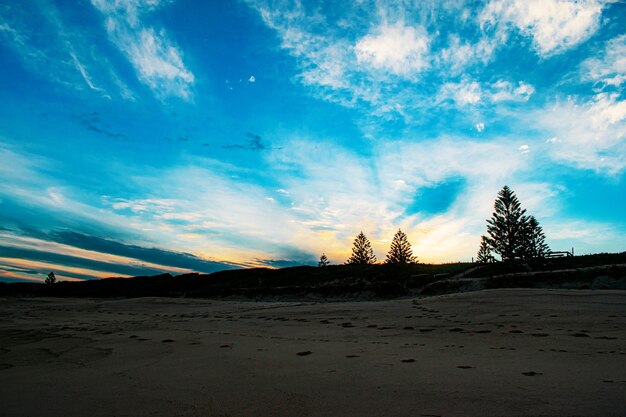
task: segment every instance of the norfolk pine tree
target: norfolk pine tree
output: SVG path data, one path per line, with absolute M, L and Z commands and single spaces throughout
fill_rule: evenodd
M 385 263 L 390 264 L 405 263 L 416 263 L 417 261 L 416 257 L 413 256 L 412 252 L 411 245 L 408 240 L 407 235 L 399 229 L 394 236 L 391 245 L 389 252 L 387 255 Z
M 481 241 L 479 249 L 477 256 L 477 263 L 488 263 L 493 262 L 493 257 L 491 254 L 491 249 L 488 244 L 487 242 L 487 238 L 483 235 L 482 237 L 481 235 Z
M 492 252 L 499 254 L 503 262 L 519 259 L 526 261 L 534 259 L 544 258 L 550 250 L 545 241 L 545 236 L 542 229 L 534 216 L 525 216 L 526 210 L 521 209 L 520 203 L 512 190 L 508 186 L 504 186 L 494 204 L 494 212 L 491 219 L 487 220 L 487 227 L 488 237 L 482 236 L 478 254 L 477 262 L 493 262 Z
M 521 209 L 520 203 L 514 193 L 506 184 L 499 193 L 494 205 L 494 212 L 491 218 L 487 220 L 487 233 L 488 231 L 487 243 L 494 253 L 499 254 L 503 262 L 511 261 L 522 256 L 528 219 L 525 215 L 526 210 Z
M 545 242 L 545 236 L 539 223 L 534 216 L 530 216 L 528 219 L 527 225 L 524 236 L 524 242 L 522 256 L 524 260 L 528 260 L 545 258 L 546 254 L 550 251 L 549 247 Z
M 372 264 L 376 262 L 376 258 L 375 256 L 370 242 L 367 238 L 362 231 L 361 231 L 354 240 L 351 257 L 346 261 L 346 264 Z

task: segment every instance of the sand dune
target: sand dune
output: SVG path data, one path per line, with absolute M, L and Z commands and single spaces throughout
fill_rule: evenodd
M 111 300 L 79 299 L 0 299 L 0 403 L 3 416 L 437 416 L 626 416 L 626 291 L 503 289 L 418 299 L 368 302 L 319 303 L 266 303 L 158 298 Z

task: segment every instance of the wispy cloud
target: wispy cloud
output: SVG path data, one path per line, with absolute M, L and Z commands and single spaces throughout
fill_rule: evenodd
M 165 30 L 144 25 L 142 20 L 143 14 L 153 11 L 160 6 L 162 2 L 158 1 L 127 0 L 113 3 L 103 0 L 92 0 L 92 5 L 104 15 L 106 30 L 110 39 L 127 57 L 136 70 L 139 79 L 151 88 L 157 97 L 164 98 L 170 96 L 176 96 L 190 101 L 193 95 L 192 91 L 195 79 L 194 75 L 184 64 L 182 51 L 169 37 Z
M 601 84 L 600 87 L 614 87 L 619 88 L 626 79 L 626 35 L 621 35 L 607 42 L 603 51 L 596 57 L 590 58 L 582 62 L 580 68 L 582 80 Z
M 20 58 L 25 67 L 40 76 L 79 91 L 87 89 L 97 93 L 104 98 L 110 99 L 117 84 L 122 97 L 126 98 L 132 95 L 129 88 L 121 81 L 117 73 L 96 42 L 97 38 L 94 33 L 73 23 L 52 2 L 43 0 L 35 5 L 25 2 L 9 5 L 0 5 L 0 39 L 4 39 L 7 44 Z
M 458 82 L 449 82 L 442 85 L 437 97 L 437 102 L 451 100 L 460 107 L 468 105 L 476 105 L 482 103 L 491 103 L 523 101 L 528 101 L 535 91 L 533 86 L 522 81 L 518 82 L 517 87 L 509 81 L 503 80 L 499 80 L 493 83 L 485 83 L 481 85 L 479 82 L 465 78 Z
M 493 54 L 497 46 L 497 40 L 486 36 L 481 37 L 478 41 L 474 42 L 464 40 L 457 34 L 451 34 L 448 38 L 448 45 L 439 51 L 438 55 L 435 58 L 440 66 L 447 68 L 451 75 L 459 75 L 468 67 L 477 62 L 486 65 L 492 60 Z
M 620 98 L 619 93 L 597 93 L 592 99 L 584 100 L 570 98 L 528 115 L 546 135 L 548 152 L 556 160 L 570 164 L 576 167 L 590 169 L 615 175 L 623 171 L 626 166 L 626 101 Z

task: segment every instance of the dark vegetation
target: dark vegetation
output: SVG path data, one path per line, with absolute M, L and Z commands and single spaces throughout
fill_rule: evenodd
M 501 263 L 487 264 L 458 263 L 434 265 L 430 264 L 397 264 L 331 265 L 323 267 L 304 266 L 280 269 L 261 268 L 223 271 L 207 275 L 199 274 L 188 274 L 176 276 L 166 274 L 149 277 L 120 278 L 75 282 L 59 282 L 53 285 L 38 283 L 0 283 L 0 296 L 102 297 L 138 297 L 151 296 L 174 297 L 225 298 L 229 297 L 270 300 L 274 298 L 324 300 L 389 298 L 436 294 L 485 288 L 512 287 L 550 287 L 577 288 L 594 287 L 593 281 L 606 276 L 609 281 L 626 282 L 626 253 L 616 254 L 603 254 L 541 260 L 536 262 L 512 264 Z M 611 265 L 597 270 L 588 267 Z

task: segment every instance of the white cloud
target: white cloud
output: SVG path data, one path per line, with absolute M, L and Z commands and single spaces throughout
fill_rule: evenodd
M 468 69 L 491 62 L 497 47 L 506 37 L 505 31 L 480 31 L 476 20 L 462 18 L 463 12 L 475 8 L 463 2 L 425 2 L 409 6 L 405 4 L 354 2 L 339 9 L 341 13 L 326 15 L 314 6 L 302 2 L 258 0 L 246 0 L 247 5 L 257 11 L 267 26 L 276 32 L 281 47 L 295 57 L 300 69 L 294 79 L 306 86 L 315 97 L 359 109 L 365 116 L 385 120 L 401 118 L 407 123 L 424 117 L 432 107 L 447 101 L 470 112 L 473 106 L 499 102 L 526 102 L 535 92 L 534 87 L 524 82 L 509 81 L 505 89 L 481 80 L 482 75 L 473 77 Z M 453 33 L 443 42 L 437 29 L 444 20 L 448 24 L 448 19 L 454 24 L 459 23 L 458 32 Z M 347 16 L 362 16 L 356 20 Z
M 256 77 L 255 79 L 254 75 L 252 75 L 248 78 L 248 82 L 251 83 L 257 82 L 256 81 Z
M 161 2 L 157 0 L 125 0 L 112 3 L 104 0 L 92 0 L 92 5 L 105 16 L 105 26 L 110 40 L 124 53 L 135 68 L 138 78 L 144 83 L 149 86 L 158 97 L 176 96 L 190 100 L 195 79 L 194 75 L 184 64 L 182 51 L 171 41 L 164 30 L 144 26 L 141 18 L 143 13 L 153 10 L 159 6 Z
M 431 98 L 421 89 L 406 90 L 399 83 L 415 83 L 430 68 L 429 44 L 431 40 L 419 20 L 405 12 L 403 7 L 379 7 L 370 3 L 348 3 L 350 14 L 368 16 L 362 20 L 349 17 L 335 21 L 336 16 L 324 16 L 315 8 L 300 2 L 255 0 L 247 0 L 248 5 L 257 11 L 266 25 L 277 33 L 281 47 L 297 59 L 300 72 L 293 78 L 309 88 L 309 92 L 317 98 L 337 103 L 347 107 L 357 107 L 373 116 L 386 118 L 398 116 L 409 119 L 414 111 L 422 107 Z
M 607 42 L 604 51 L 597 57 L 588 59 L 581 64 L 581 75 L 583 80 L 603 83 L 607 86 L 620 87 L 626 79 L 626 35 L 621 35 Z
M 457 34 L 449 35 L 449 43 L 448 47 L 441 50 L 437 55 L 437 59 L 440 66 L 453 75 L 457 75 L 463 72 L 469 66 L 475 63 L 487 64 L 492 59 L 497 43 L 495 39 L 486 37 L 481 38 L 477 43 L 462 42 L 461 38 Z
M 528 101 L 535 91 L 532 85 L 520 81 L 516 87 L 511 82 L 504 80 L 495 81 L 495 83 L 482 85 L 475 81 L 465 78 L 458 83 L 452 82 L 445 83 L 441 88 L 438 94 L 437 101 L 450 100 L 454 101 L 458 106 L 462 107 L 470 104 L 475 105 L 481 102 L 491 102 L 495 103 L 509 101 Z
M 530 148 L 529 145 L 525 144 L 524 144 L 520 146 L 519 146 L 518 150 L 523 154 L 528 154 L 530 152 Z
M 477 104 L 481 99 L 482 95 L 482 91 L 479 83 L 475 81 L 464 80 L 458 83 L 451 83 L 453 82 L 446 83 L 442 86 L 438 96 L 438 101 L 442 100 L 451 99 L 459 106 L 464 106 L 470 104 Z
M 500 80 L 491 85 L 491 91 L 489 95 L 491 101 L 495 102 L 510 101 L 528 101 L 535 91 L 535 88 L 531 85 L 520 81 L 515 88 L 511 82 L 503 80 Z
M 503 30 L 509 25 L 515 27 L 524 34 L 532 37 L 536 49 L 539 54 L 546 57 L 573 47 L 588 39 L 598 29 L 604 2 L 597 0 L 574 1 L 558 0 L 491 0 L 485 7 L 480 17 L 483 27 L 493 26 Z
M 612 174 L 620 173 L 626 166 L 626 100 L 621 100 L 619 95 L 615 93 L 598 93 L 590 100 L 580 103 L 573 98 L 545 109 L 534 112 L 528 116 L 543 132 L 554 137 L 547 141 L 547 150 L 554 159 L 565 162 L 577 167 L 591 169 Z
M 401 21 L 393 25 L 384 24 L 378 27 L 371 33 L 358 40 L 355 46 L 356 57 L 359 62 L 375 69 L 410 78 L 428 66 L 429 38 L 425 30 L 421 27 L 406 26 Z
M 476 129 L 479 133 L 484 131 L 485 127 L 485 124 L 482 122 L 480 122 L 475 125 L 475 126 Z

